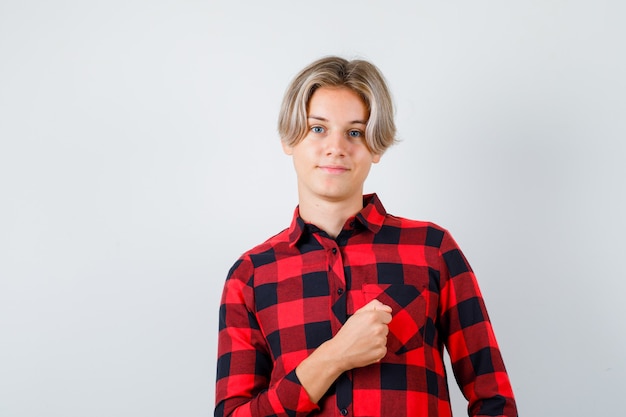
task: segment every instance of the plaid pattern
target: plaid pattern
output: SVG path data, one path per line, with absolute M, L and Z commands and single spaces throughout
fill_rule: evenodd
M 447 231 L 431 223 L 408 220 L 388 215 L 376 195 L 364 196 L 364 209 L 348 222 L 335 240 L 314 226 L 303 222 L 296 211 L 290 227 L 242 256 L 231 269 L 225 284 L 220 311 L 215 416 L 254 416 L 452 416 L 443 360 L 444 344 L 448 349 L 456 378 L 468 402 L 470 416 L 518 416 L 512 390 L 475 277 L 463 254 Z M 393 319 L 389 325 L 388 352 L 381 362 L 343 373 L 318 404 L 312 403 L 296 377 L 295 368 L 320 344 L 333 337 L 351 314 L 375 298 L 393 308 Z

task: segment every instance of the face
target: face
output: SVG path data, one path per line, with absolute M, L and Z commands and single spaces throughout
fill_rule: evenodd
M 300 203 L 314 203 L 320 200 L 335 202 L 362 202 L 363 185 L 368 174 L 372 163 L 377 163 L 380 159 L 380 155 L 372 154 L 366 146 L 365 131 L 368 115 L 366 106 L 357 93 L 345 87 L 332 88 L 322 87 L 316 90 L 310 99 L 307 113 L 308 133 L 300 142 L 293 146 L 283 145 L 284 152 L 292 156 L 297 175 Z

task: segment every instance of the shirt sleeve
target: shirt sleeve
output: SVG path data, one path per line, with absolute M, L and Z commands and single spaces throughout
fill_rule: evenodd
M 214 416 L 218 417 L 229 416 L 278 416 L 305 416 L 319 407 L 312 403 L 297 377 L 294 369 L 278 380 L 272 381 L 273 360 L 255 314 L 254 301 L 254 294 L 252 286 L 254 269 L 249 259 L 241 258 L 231 269 L 225 284 L 221 301 L 219 317 L 218 356 L 216 382 L 216 404 Z
M 470 417 L 517 417 L 517 410 L 511 385 L 476 278 L 467 260 L 450 234 L 445 231 L 440 250 L 441 263 L 440 300 L 440 323 L 443 339 L 449 353 L 455 377 L 461 390 L 468 401 L 468 413 Z

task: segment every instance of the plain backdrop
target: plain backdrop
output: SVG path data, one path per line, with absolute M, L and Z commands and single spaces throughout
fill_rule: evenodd
M 296 72 L 315 59 L 330 54 L 372 60 L 387 77 L 396 102 L 400 144 L 390 149 L 372 171 L 365 190 L 377 192 L 391 214 L 433 221 L 449 229 L 460 244 L 478 276 L 515 391 L 521 415 L 535 417 L 620 415 L 626 386 L 626 264 L 624 260 L 626 152 L 626 3 L 619 1 L 532 0 L 528 1 L 232 1 L 130 0 L 86 1 L 0 0 L 0 417 L 203 416 L 213 414 L 218 302 L 227 271 L 241 253 L 288 226 L 297 200 L 292 162 L 281 152 L 275 122 L 284 89 Z M 456 388 L 452 392 L 455 415 L 465 415 L 465 402 Z

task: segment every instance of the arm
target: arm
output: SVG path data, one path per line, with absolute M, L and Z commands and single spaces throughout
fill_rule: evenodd
M 454 373 L 460 388 L 469 402 L 468 408 L 469 416 L 480 417 L 484 416 L 517 417 L 517 411 L 512 389 L 496 339 L 474 274 L 464 256 L 451 236 L 446 231 L 441 246 L 441 289 L 440 324 L 443 337 L 450 356 Z
M 272 358 L 264 336 L 254 313 L 254 301 L 253 290 L 248 284 L 253 272 L 253 266 L 245 259 L 237 262 L 230 271 L 224 287 L 220 308 L 215 417 L 236 416 L 283 416 L 292 415 L 305 416 L 318 407 L 309 399 L 293 371 L 276 381 L 270 387 L 270 380 L 273 367 Z
M 270 384 L 273 362 L 264 336 L 254 313 L 253 291 L 247 284 L 250 280 L 251 268 L 242 261 L 233 267 L 225 285 L 220 310 L 220 327 L 219 334 L 215 416 L 258 416 L 273 415 L 280 416 L 295 415 L 304 416 L 318 408 L 317 403 L 336 379 L 343 371 L 375 362 L 386 354 L 387 325 L 391 320 L 390 308 L 375 300 L 355 313 L 332 339 L 324 343 L 283 378 Z
M 389 324 L 391 320 L 391 307 L 385 305 L 377 300 L 373 300 L 368 304 L 355 312 L 339 331 L 336 336 L 321 345 L 306 359 L 296 368 L 296 372 L 304 388 L 313 402 L 318 402 L 336 379 L 345 371 L 359 367 L 363 367 L 381 360 L 387 352 L 386 344 Z

